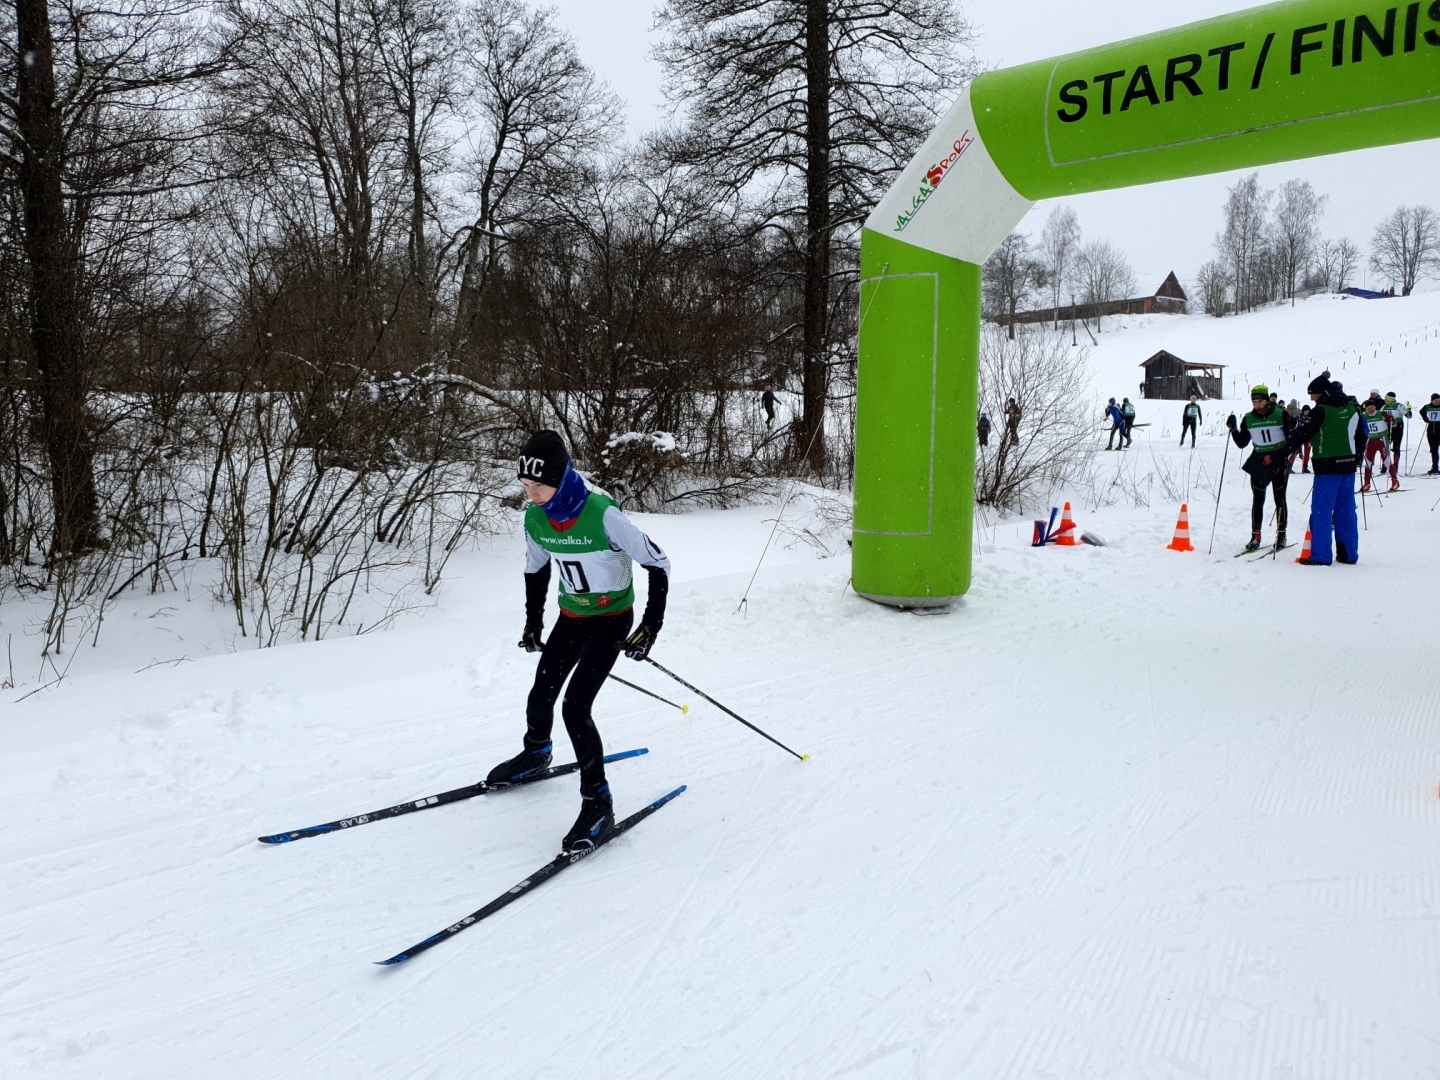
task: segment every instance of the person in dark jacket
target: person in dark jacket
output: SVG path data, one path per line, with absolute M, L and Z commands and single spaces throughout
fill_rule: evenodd
M 1019 445 L 1019 440 L 1018 430 L 1022 415 L 1022 410 L 1014 397 L 1009 397 L 1004 410 L 1007 433 L 1007 438 L 1010 445 Z
M 1192 394 L 1189 401 L 1184 407 L 1182 414 L 1182 433 L 1179 441 L 1182 446 L 1187 431 L 1190 435 L 1193 450 L 1195 447 L 1196 433 L 1199 423 L 1204 421 L 1198 397 Z
M 1249 474 L 1252 492 L 1252 535 L 1244 550 L 1253 551 L 1260 547 L 1267 488 L 1273 488 L 1277 530 L 1274 548 L 1278 551 L 1286 546 L 1288 511 L 1286 496 L 1289 472 L 1289 441 L 1296 424 L 1274 397 L 1267 394 L 1267 387 L 1262 384 L 1252 388 L 1252 409 L 1239 422 L 1232 412 L 1225 422 L 1233 440 L 1240 449 L 1253 444 L 1254 451 L 1241 467 Z
M 1426 437 L 1433 464 L 1427 475 L 1440 475 L 1440 393 L 1431 394 L 1429 404 L 1421 407 L 1420 414 L 1426 425 Z
M 1308 565 L 1330 565 L 1334 559 L 1349 565 L 1358 562 L 1359 535 L 1355 501 L 1355 476 L 1364 452 L 1366 433 L 1357 405 L 1325 371 L 1309 384 L 1308 390 L 1314 404 L 1309 418 L 1298 426 L 1290 437 L 1295 444 L 1311 442 L 1315 477 L 1310 518 L 1311 556 L 1297 561 Z
M 986 413 L 983 410 L 979 415 L 977 423 L 977 433 L 979 446 L 984 447 L 988 447 L 988 439 L 991 428 L 991 421 Z
M 1108 402 L 1106 413 L 1107 418 L 1112 422 L 1106 449 L 1109 450 L 1114 449 L 1113 442 L 1117 431 L 1120 437 L 1120 449 L 1125 449 L 1127 434 L 1127 423 L 1121 410 L 1112 396 Z

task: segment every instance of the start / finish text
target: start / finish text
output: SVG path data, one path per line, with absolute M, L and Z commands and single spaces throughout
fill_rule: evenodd
M 1262 40 L 1221 43 L 1203 52 L 1191 52 L 1127 69 L 1103 72 L 1066 82 L 1059 88 L 1059 106 L 1055 114 L 1063 123 L 1074 124 L 1090 116 L 1124 113 L 1139 105 L 1158 106 L 1184 98 L 1241 90 L 1259 91 L 1266 72 L 1284 71 L 1287 58 L 1289 75 L 1295 77 L 1323 67 L 1337 68 L 1416 51 L 1423 46 L 1440 48 L 1440 0 L 1390 7 L 1381 13 L 1364 13 L 1296 28 L 1285 34 L 1270 31 Z

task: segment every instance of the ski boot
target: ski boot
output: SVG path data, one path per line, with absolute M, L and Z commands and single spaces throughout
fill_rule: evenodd
M 1251 538 L 1245 546 L 1244 551 L 1248 552 L 1252 552 L 1258 549 L 1261 545 L 1261 532 L 1257 530 L 1252 532 Z
M 1392 476 L 1389 491 L 1394 492 L 1401 490 L 1400 483 L 1397 477 Z
M 1367 468 L 1364 474 L 1364 479 L 1360 491 L 1362 494 L 1370 491 L 1372 487 L 1372 482 L 1371 471 Z
M 1277 552 L 1284 549 L 1287 545 L 1286 540 L 1286 529 L 1281 529 L 1277 531 L 1274 549 Z
M 551 751 L 552 743 L 547 741 L 543 746 L 535 749 L 526 748 L 519 754 L 495 766 L 487 775 L 486 783 L 493 787 L 506 786 L 517 783 L 549 767 L 552 759 Z
M 582 791 L 582 806 L 578 817 L 562 842 L 562 853 L 574 853 L 594 849 L 603 838 L 615 828 L 613 805 L 608 783 L 605 783 L 594 794 L 588 795 Z

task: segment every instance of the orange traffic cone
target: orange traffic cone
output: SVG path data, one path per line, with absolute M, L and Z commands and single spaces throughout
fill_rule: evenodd
M 1189 535 L 1188 504 L 1182 504 L 1172 540 L 1167 547 L 1171 550 L 1186 552 L 1195 550 L 1191 543 Z
M 1311 530 L 1307 528 L 1302 547 L 1302 553 L 1295 561 L 1298 563 L 1310 558 L 1311 554 L 1312 535 Z
M 1053 542 L 1059 546 L 1079 546 L 1075 522 L 1072 517 L 1071 503 L 1065 502 L 1063 509 L 1061 522 Z

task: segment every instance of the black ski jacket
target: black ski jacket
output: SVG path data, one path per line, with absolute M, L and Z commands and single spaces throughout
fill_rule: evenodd
M 1311 470 L 1318 475 L 1355 474 L 1363 458 L 1365 445 L 1368 440 L 1365 423 L 1361 422 L 1356 424 L 1354 454 L 1330 458 L 1311 457 Z M 1291 435 L 1290 442 L 1291 449 L 1297 449 L 1303 444 L 1312 440 L 1324 423 L 1326 407 L 1341 408 L 1350 401 L 1344 393 L 1332 391 L 1323 396 L 1320 402 L 1313 406 L 1309 418 L 1300 422 Z

